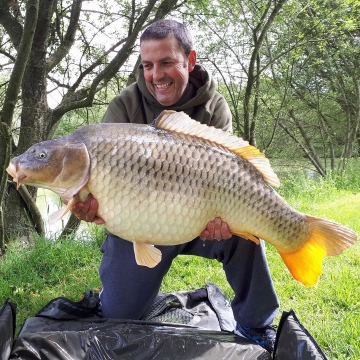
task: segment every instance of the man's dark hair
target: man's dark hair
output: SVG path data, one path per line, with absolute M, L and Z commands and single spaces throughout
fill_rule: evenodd
M 140 37 L 140 43 L 145 40 L 155 39 L 158 40 L 163 39 L 169 36 L 174 35 L 177 40 L 179 45 L 183 50 L 187 58 L 193 48 L 192 38 L 190 33 L 186 26 L 179 22 L 174 20 L 167 19 L 163 19 L 155 22 L 145 29 L 145 30 Z

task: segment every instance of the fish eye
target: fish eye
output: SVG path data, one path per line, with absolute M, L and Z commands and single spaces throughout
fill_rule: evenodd
M 42 159 L 47 157 L 47 156 L 46 152 L 42 151 L 44 152 L 40 152 L 38 156 L 39 158 L 43 158 Z

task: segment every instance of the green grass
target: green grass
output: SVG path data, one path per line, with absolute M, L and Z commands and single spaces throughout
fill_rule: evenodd
M 35 239 L 34 246 L 23 248 L 13 241 L 9 244 L 5 255 L 0 263 L 0 305 L 7 299 L 17 304 L 17 330 L 28 316 L 34 316 L 45 304 L 55 297 L 64 296 L 76 301 L 80 300 L 84 291 L 88 289 L 100 289 L 100 282 L 97 271 L 101 256 L 99 249 L 99 243 L 97 239 L 80 239 L 76 241 L 70 238 L 59 241 L 54 241 L 42 238 Z
M 322 277 L 316 287 L 308 288 L 293 280 L 277 252 L 271 245 L 267 245 L 267 256 L 275 287 L 281 303 L 280 311 L 274 323 L 278 323 L 282 310 L 288 311 L 293 308 L 303 324 L 310 332 L 330 359 L 360 359 L 360 242 L 339 256 L 325 258 Z M 8 249 L 0 264 L 0 303 L 8 298 L 18 304 L 18 329 L 26 317 L 32 316 L 51 299 L 60 296 L 65 296 L 76 301 L 80 299 L 83 292 L 88 289 L 99 290 L 101 285 L 98 275 L 98 268 L 101 256 L 99 249 L 104 233 L 97 227 L 92 227 L 92 234 L 89 238 L 73 240 L 69 239 L 56 242 L 39 238 L 32 247 L 22 248 L 14 242 L 8 245 Z M 303 212 L 337 221 L 360 233 L 360 187 L 355 176 L 351 173 L 348 177 L 331 176 L 327 180 L 315 182 L 301 177 L 285 180 L 280 192 L 292 206 Z M 220 264 L 214 261 L 188 256 L 179 256 L 174 262 L 162 285 L 161 291 L 172 291 L 184 289 L 195 289 L 203 286 L 205 282 L 213 282 L 223 289 L 230 299 L 233 295 Z

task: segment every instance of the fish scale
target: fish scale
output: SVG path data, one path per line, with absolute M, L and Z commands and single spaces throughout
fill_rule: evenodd
M 132 145 L 119 141 L 114 147 L 126 149 L 121 156 L 122 161 L 117 161 L 117 167 L 111 167 L 117 174 L 107 174 L 113 181 L 106 185 L 106 189 L 117 188 L 117 193 L 113 196 L 104 190 L 103 167 L 97 167 L 98 161 L 93 162 L 91 179 L 88 184 L 89 191 L 104 205 L 99 207 L 99 215 L 106 221 L 107 229 L 111 232 L 121 233 L 124 238 L 149 239 L 155 239 L 151 242 L 159 245 L 182 243 L 185 235 L 190 240 L 195 237 L 217 211 L 216 200 L 212 194 L 206 197 L 203 181 L 207 178 L 208 173 L 205 169 L 203 161 L 199 161 L 201 152 L 205 152 L 206 148 L 201 148 L 195 151 L 196 145 L 184 146 L 181 157 L 175 146 L 169 146 L 168 141 L 165 134 L 159 134 L 160 141 L 144 143 L 143 138 L 146 135 L 137 129 L 134 133 L 117 135 L 117 139 L 128 138 L 130 134 Z M 98 138 L 92 144 L 86 143 L 89 149 L 94 148 L 94 156 L 102 159 L 106 159 L 102 154 L 96 153 Z M 149 221 L 149 207 L 151 207 L 152 223 L 159 223 L 163 226 L 154 226 L 150 228 L 142 225 Z M 122 217 L 116 217 L 109 207 L 110 201 L 109 197 L 115 202 L 115 206 Z M 125 195 L 130 184 L 132 189 L 131 200 Z M 196 226 L 190 227 L 190 218 L 198 219 Z M 177 170 L 177 177 L 171 177 L 170 167 Z M 135 221 L 139 223 L 136 230 L 129 225 Z M 141 154 L 134 157 L 129 156 L 131 152 Z M 217 163 L 215 158 L 211 163 Z M 189 224 L 184 229 L 183 224 Z M 113 161 L 110 156 L 109 163 Z M 134 144 L 138 145 L 136 149 Z M 212 202 L 213 206 L 209 206 Z
M 259 219 L 266 218 L 265 224 L 272 220 L 269 211 L 280 200 L 275 191 L 261 180 L 261 175 L 244 160 L 227 151 L 214 152 L 211 147 L 195 143 L 193 137 L 180 135 L 178 141 L 175 133 L 171 140 L 181 144 L 181 153 L 179 147 L 168 143 L 168 133 L 150 133 L 140 125 L 135 129 L 131 127 L 122 129 L 122 133 L 114 135 L 117 141 L 112 142 L 112 146 L 120 150 L 111 152 L 105 147 L 97 147 L 100 139 L 96 137 L 91 143 L 85 139 L 93 164 L 100 164 L 99 168 L 92 166 L 93 174 L 88 184 L 88 189 L 100 203 L 98 215 L 104 219 L 110 233 L 121 233 L 123 238 L 129 240 L 134 239 L 138 241 L 151 239 L 151 243 L 157 245 L 179 244 L 184 242 L 184 238 L 189 241 L 197 236 L 210 220 L 219 215 L 225 221 L 236 230 L 244 225 L 237 225 L 243 216 L 247 227 L 261 236 L 268 232 L 274 225 L 262 226 Z M 295 240 L 302 226 L 294 227 L 292 222 L 283 227 Z M 239 204 L 242 198 L 253 199 L 239 208 Z M 144 225 L 148 222 L 162 225 L 149 228 Z M 202 154 L 207 159 L 208 168 L 203 165 Z M 104 178 L 110 178 L 111 182 L 104 187 Z M 134 222 L 138 222 L 137 229 L 130 225 Z M 131 194 L 130 198 L 127 189 L 131 186 Z M 116 194 L 110 191 L 116 188 Z M 175 200 L 175 194 L 180 194 Z M 295 214 L 301 219 L 301 214 Z M 103 161 L 109 164 L 104 166 Z M 279 218 L 275 217 L 273 222 Z
M 316 284 L 321 273 L 323 256 L 337 255 L 357 241 L 357 234 L 340 224 L 301 213 L 292 208 L 270 185 L 278 186 L 279 182 L 268 161 L 260 151 L 234 135 L 198 123 L 183 113 L 164 111 L 152 125 L 128 124 L 101 124 L 85 126 L 64 137 L 36 144 L 23 154 L 13 159 L 7 170 L 19 187 L 20 183 L 52 189 L 68 201 L 67 208 L 54 215 L 54 219 L 59 218 L 80 201 L 84 201 L 90 192 L 99 203 L 97 215 L 104 219 L 107 231 L 134 243 L 135 259 L 139 265 L 154 267 L 161 259 L 161 251 L 152 245 L 173 245 L 185 243 L 197 237 L 210 221 L 217 217 L 227 223 L 232 233 L 258 243 L 260 237 L 275 246 L 293 276 L 307 286 Z

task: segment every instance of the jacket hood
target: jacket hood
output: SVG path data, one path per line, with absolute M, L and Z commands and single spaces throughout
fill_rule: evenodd
M 138 69 L 138 78 L 137 83 L 141 92 L 146 99 L 148 103 L 157 108 L 162 110 L 165 109 L 180 111 L 185 111 L 188 109 L 193 108 L 199 105 L 204 104 L 209 101 L 216 91 L 216 85 L 215 81 L 202 65 L 195 65 L 194 70 L 189 73 L 189 82 L 183 95 L 177 103 L 169 107 L 165 107 L 158 102 L 151 94 L 146 87 L 142 65 L 140 65 Z

